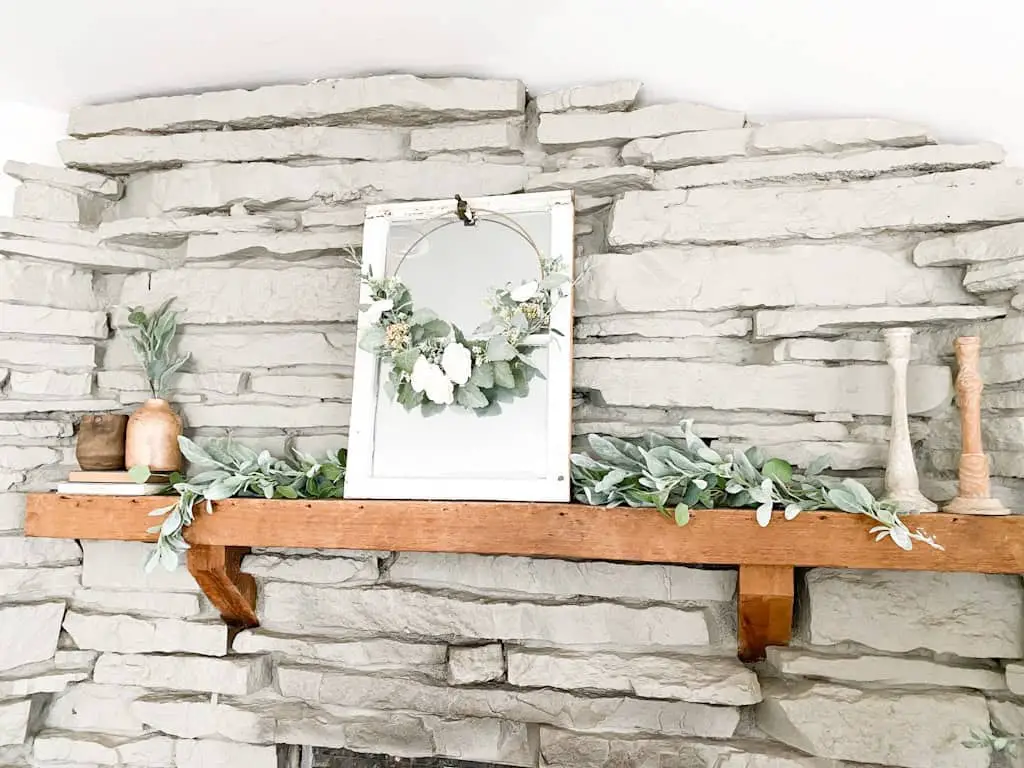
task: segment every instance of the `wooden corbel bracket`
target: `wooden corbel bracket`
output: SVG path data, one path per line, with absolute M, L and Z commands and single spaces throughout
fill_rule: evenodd
M 242 558 L 251 551 L 249 547 L 193 544 L 187 553 L 187 568 L 207 597 L 219 611 L 224 622 L 234 628 L 251 628 L 259 625 L 256 609 L 256 585 L 252 575 L 240 572 Z

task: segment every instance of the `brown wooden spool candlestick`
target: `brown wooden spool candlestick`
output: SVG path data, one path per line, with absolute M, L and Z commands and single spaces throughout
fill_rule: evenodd
M 961 417 L 962 451 L 959 463 L 959 494 L 945 507 L 945 511 L 953 513 L 979 515 L 1006 515 L 1010 512 L 996 499 L 990 497 L 989 471 L 988 460 L 983 450 L 981 423 L 981 397 L 983 382 L 980 373 L 980 337 L 959 337 L 954 344 L 959 371 L 956 380 L 957 399 Z

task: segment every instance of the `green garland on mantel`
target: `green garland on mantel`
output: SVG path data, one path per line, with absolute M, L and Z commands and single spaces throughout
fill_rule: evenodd
M 894 504 L 877 500 L 863 485 L 851 479 L 836 480 L 819 474 L 828 466 L 827 458 L 816 461 L 801 475 L 783 459 L 767 458 L 756 447 L 725 456 L 707 446 L 692 430 L 692 421 L 682 421 L 683 436 L 680 441 L 652 433 L 636 441 L 598 435 L 589 435 L 590 454 L 571 454 L 573 495 L 578 502 L 593 506 L 623 506 L 654 508 L 681 526 L 688 523 L 691 509 L 756 508 L 756 519 L 762 527 L 769 525 L 774 507 L 782 507 L 787 521 L 806 510 L 833 509 L 864 515 L 878 523 L 871 530 L 878 540 L 888 537 L 903 550 L 911 550 L 914 539 L 940 550 L 942 546 L 920 529 L 910 530 L 900 518 Z M 268 451 L 257 452 L 229 439 L 210 440 L 204 449 L 182 436 L 179 447 L 194 469 L 201 470 L 189 477 L 174 476 L 168 490 L 179 495 L 173 504 L 154 510 L 150 515 L 165 517 L 162 523 L 149 530 L 160 535 L 147 564 L 147 571 L 159 564 L 174 571 L 189 546 L 183 536 L 184 529 L 193 522 L 197 504 L 212 514 L 212 502 L 234 497 L 279 498 L 342 498 L 346 455 L 344 448 L 322 460 L 294 450 L 288 460 L 275 459 Z M 147 467 L 134 467 L 131 471 L 140 483 L 150 474 Z

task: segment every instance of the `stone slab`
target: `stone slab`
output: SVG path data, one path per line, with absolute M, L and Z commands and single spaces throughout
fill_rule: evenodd
M 432 685 L 411 680 L 324 672 L 310 668 L 283 666 L 278 670 L 278 682 L 283 696 L 351 707 L 431 713 L 447 718 L 500 716 L 517 722 L 547 724 L 584 732 L 647 733 L 726 738 L 734 733 L 739 722 L 736 708 L 623 697 L 587 697 L 550 689 L 526 690 L 490 686 L 477 688 Z
M 969 738 L 971 730 L 986 731 L 989 717 L 984 697 L 961 694 L 928 692 L 924 694 L 873 692 L 826 684 L 775 685 L 765 686 L 765 701 L 757 707 L 757 726 L 770 736 L 815 756 L 912 768 L 988 768 L 990 755 L 984 750 L 967 748 L 961 743 Z
M 739 366 L 726 364 L 681 362 L 668 360 L 580 360 L 575 364 L 574 385 L 578 390 L 597 390 L 607 405 L 642 407 L 712 408 L 722 410 L 750 409 L 799 413 L 848 412 L 867 415 L 889 415 L 891 406 L 890 373 L 886 367 L 879 365 L 850 365 L 839 368 L 795 363 L 788 364 Z M 951 375 L 947 367 L 931 365 L 910 367 L 909 408 L 911 413 L 925 413 L 948 403 L 952 395 Z M 758 382 L 758 387 L 735 387 L 738 381 Z
M 25 516 L 25 498 L 23 494 L 17 493 L 0 493 L 0 531 L 6 532 L 11 531 L 19 532 L 23 528 Z M 3 435 L 5 423 L 0 421 L 0 435 Z M 4 591 L 0 589 L 0 595 Z
M 139 766 L 143 768 L 171 768 L 174 764 L 174 740 L 163 736 L 154 735 L 136 740 L 112 739 L 93 734 L 65 734 L 55 731 L 47 731 L 38 735 L 33 742 L 33 756 L 44 765 L 52 762 L 63 765 Z
M 645 312 L 596 316 L 578 316 L 574 324 L 574 335 L 579 339 L 595 337 L 636 336 L 649 338 L 670 337 L 680 338 L 693 337 L 745 337 L 752 328 L 752 319 L 729 312 L 710 313 L 682 311 Z
M 87 372 L 79 373 L 62 373 L 49 371 L 23 372 L 13 371 L 9 379 L 9 392 L 16 396 L 35 396 L 69 398 L 83 397 L 91 394 L 93 378 L 92 374 Z
M 136 699 L 130 706 L 131 714 L 146 726 L 174 736 L 188 739 L 205 738 L 222 738 L 234 741 L 269 744 L 274 743 L 276 723 L 273 709 L 258 706 L 246 708 L 213 700 L 207 695 L 155 694 Z
M 653 188 L 662 190 L 732 184 L 804 183 L 818 181 L 856 181 L 891 175 L 909 176 L 974 168 L 986 168 L 1002 162 L 1005 153 L 999 146 L 992 144 L 972 145 L 931 145 L 905 149 L 888 149 L 873 151 L 855 151 L 831 155 L 782 155 L 735 159 L 715 165 L 692 166 L 658 173 Z
M 270 160 L 280 162 L 315 159 L 358 160 L 398 160 L 404 155 L 406 139 L 401 132 L 383 128 L 343 128 L 324 126 L 304 126 L 248 131 L 213 131 L 159 135 L 112 135 L 81 139 L 69 139 L 57 143 L 61 159 L 69 166 L 122 174 L 157 168 L 177 167 L 187 163 L 226 162 L 246 163 Z
M 968 264 L 964 278 L 964 287 L 972 293 L 978 294 L 1017 289 L 1024 281 L 1024 269 L 1019 262 L 1011 259 L 1007 261 L 997 261 Z M 1019 300 L 1015 298 L 1014 308 L 1020 309 L 1021 305 Z
M 357 270 L 348 268 L 322 268 L 282 265 L 279 269 L 246 269 L 243 275 L 231 270 L 204 267 L 162 271 L 152 274 L 131 275 L 125 280 L 120 296 L 121 306 L 152 306 L 176 296 L 174 307 L 180 312 L 179 321 L 185 324 L 339 322 L 355 320 L 358 307 L 359 276 Z M 115 318 L 119 325 L 127 318 L 122 311 Z
M 92 275 L 87 272 L 63 266 L 27 262 L 13 259 L 0 255 L 0 300 L 28 304 L 44 304 L 60 308 L 78 310 L 93 310 L 97 308 L 97 302 L 92 285 Z M 4 241 L 0 238 L 0 250 Z
M 493 597 L 553 600 L 575 600 L 582 597 L 595 597 L 622 600 L 662 602 L 730 602 L 735 595 L 736 575 L 733 571 L 700 569 L 663 565 L 626 565 L 596 561 L 574 562 L 560 560 L 517 557 L 401 552 L 387 570 L 386 580 L 391 583 L 411 585 L 431 589 L 454 589 Z
M 753 129 L 746 128 L 724 130 L 702 131 L 675 134 L 658 138 L 645 138 L 632 141 L 623 147 L 621 155 L 624 162 L 659 169 L 668 169 L 700 164 L 724 162 L 730 158 L 747 154 L 747 146 Z
M 169 381 L 171 393 L 214 393 L 228 395 L 237 395 L 242 386 L 243 374 L 239 373 L 177 373 Z M 140 392 L 148 389 L 148 382 L 142 372 L 116 370 L 118 371 L 100 371 L 96 373 L 97 388 L 105 390 L 111 390 L 119 392 Z
M 267 630 L 302 631 L 325 634 L 386 632 L 455 639 L 501 639 L 546 642 L 563 645 L 615 645 L 627 647 L 671 647 L 704 646 L 711 642 L 709 620 L 701 610 L 680 610 L 662 606 L 638 609 L 607 603 L 580 605 L 541 605 L 529 603 L 487 603 L 464 601 L 445 596 L 401 589 L 336 589 L 269 581 L 262 590 L 260 617 Z
M 531 688 L 546 687 L 606 692 L 621 692 L 645 698 L 678 700 L 723 705 L 746 705 L 758 703 L 761 699 L 757 675 L 734 658 L 663 656 L 623 656 L 606 653 L 576 653 L 530 650 L 511 646 L 507 651 L 508 667 L 508 680 L 511 685 Z
M 414 671 L 429 676 L 442 676 L 446 656 L 446 646 L 442 643 L 423 643 L 377 638 L 342 641 L 313 637 L 299 637 L 280 635 L 259 630 L 249 630 L 236 635 L 232 645 L 232 652 L 248 654 L 270 653 L 302 662 L 376 672 Z
M 36 604 L 7 606 L 0 607 L 0 671 L 6 670 L 50 659 L 56 649 L 61 623 L 65 609 L 65 602 L 48 602 Z
M 1007 663 L 1005 670 L 1005 675 L 1006 687 L 1015 695 L 1019 696 L 1024 695 L 1024 664 L 1020 663 Z
M 216 740 L 200 740 L 182 739 L 175 744 L 175 768 L 236 768 L 243 765 L 249 768 L 278 768 L 277 748 L 273 745 L 260 746 Z
M 201 591 L 194 579 L 185 568 L 170 572 L 160 568 L 148 572 L 143 568 L 152 546 L 141 542 L 130 542 L 91 540 L 82 540 L 82 559 L 83 563 L 82 586 L 96 589 L 156 592 L 186 592 L 197 593 Z
M 249 381 L 249 390 L 254 393 L 285 396 L 289 397 L 294 396 L 313 397 L 322 399 L 351 400 L 353 379 L 335 376 L 253 375 Z
M 300 260 L 323 256 L 345 257 L 361 244 L 362 234 L 358 227 L 339 232 L 263 232 L 227 233 L 212 235 L 194 235 L 190 237 L 185 248 L 185 262 L 201 262 L 231 259 L 273 258 L 287 260 Z M 344 263 L 343 257 L 338 263 Z
M 9 399 L 0 401 L 0 414 L 51 414 L 77 412 L 103 412 L 116 410 L 121 407 L 121 403 L 115 400 L 57 400 L 20 400 Z
M 325 402 L 306 405 L 297 405 L 242 402 L 222 405 L 186 404 L 180 408 L 185 420 L 191 427 L 221 427 L 290 428 L 343 427 L 349 424 L 350 404 Z
M 580 279 L 576 289 L 574 312 L 582 316 L 659 311 L 712 311 L 761 307 L 883 305 L 953 304 L 972 301 L 961 285 L 962 276 L 959 270 L 920 270 L 903 255 L 865 246 L 824 244 L 758 248 L 735 246 L 696 248 L 654 248 L 632 253 L 606 253 L 589 255 L 579 260 Z M 867 270 L 874 278 L 869 281 L 861 279 Z M 718 278 L 725 272 L 732 276 L 726 281 Z M 928 308 L 916 308 L 918 315 L 927 312 Z
M 0 568 L 0 594 L 4 595 L 5 600 L 20 601 L 34 601 L 51 598 L 70 598 L 80 585 L 81 568 L 76 566 L 53 568 Z
M 315 81 L 302 85 L 271 85 L 249 90 L 212 91 L 201 94 L 150 98 L 100 105 L 79 106 L 69 116 L 68 134 L 80 136 L 131 131 L 176 132 L 206 129 L 226 125 L 243 128 L 257 128 L 298 123 L 325 124 L 372 122 L 407 125 L 429 124 L 442 120 L 478 119 L 522 114 L 525 100 L 525 86 L 516 80 L 483 80 L 464 78 L 420 78 L 410 75 L 383 75 L 371 77 Z
M 599 112 L 623 111 L 633 108 L 642 84 L 639 80 L 620 80 L 591 85 L 582 85 L 546 92 L 536 97 L 535 103 L 539 113 L 555 113 L 576 110 L 589 110 Z
M 160 616 L 172 618 L 188 618 L 197 616 L 204 610 L 204 604 L 198 595 L 186 593 L 163 593 L 156 600 L 151 592 L 128 592 L 116 590 L 86 589 L 78 589 L 73 593 L 72 609 L 109 613 L 130 614 L 137 616 Z
M 93 344 L 56 343 L 15 339 L 1 339 L 0 344 L 0 360 L 7 363 L 26 366 L 57 367 L 64 369 L 91 369 L 95 367 L 95 348 Z
M 505 194 L 521 191 L 534 169 L 520 165 L 454 162 L 435 160 L 429 163 L 400 161 L 298 166 L 262 163 L 200 165 L 143 174 L 134 178 L 123 200 L 117 204 L 117 218 L 158 216 L 162 213 L 176 211 L 197 213 L 228 209 L 238 202 L 250 209 L 311 207 L 325 203 L 380 202 L 431 199 L 450 196 L 455 188 L 466 197 Z
M 77 565 L 82 560 L 82 551 L 74 540 L 46 538 L 28 538 L 20 536 L 0 536 L 0 567 L 31 568 L 67 565 Z
M 43 221 L 31 219 L 0 216 L 0 238 L 26 238 L 47 241 L 53 243 L 62 243 L 89 247 L 99 245 L 99 240 L 96 231 L 66 224 Z
M 623 145 L 631 140 L 646 137 L 656 137 L 676 133 L 724 128 L 738 128 L 744 126 L 745 114 L 693 103 L 677 103 L 645 107 L 628 112 L 601 113 L 597 112 L 573 112 L 558 114 L 541 114 L 537 135 L 539 143 L 544 147 L 551 150 L 602 145 Z
M 73 686 L 54 697 L 44 716 L 43 727 L 68 731 L 81 731 L 93 733 L 103 733 L 121 736 L 136 736 L 145 733 L 145 726 L 131 711 L 131 704 L 148 691 L 137 687 L 122 687 L 84 682 Z
M 1002 673 L 996 669 L 942 664 L 928 659 L 864 654 L 852 655 L 837 655 L 816 653 L 793 648 L 773 647 L 767 649 L 767 663 L 783 675 L 821 678 L 848 683 L 877 685 L 892 688 L 911 687 L 930 688 L 937 687 L 962 688 L 986 691 L 1004 691 L 1007 686 Z
M 1018 577 L 984 574 L 882 571 L 839 571 L 828 569 L 815 569 L 807 573 L 805 610 L 800 620 L 803 636 L 816 645 L 832 645 L 847 642 L 855 642 L 879 650 L 900 653 L 921 649 L 954 654 L 967 658 L 1018 658 L 1024 655 L 1024 631 L 1019 620 L 1024 603 L 1024 590 Z M 858 620 L 863 616 L 871 616 L 871 621 Z M 927 531 L 926 519 L 919 524 Z
M 1024 256 L 1024 223 L 1015 223 L 985 229 L 928 239 L 918 244 L 914 250 L 914 261 L 919 266 L 937 266 L 958 265 L 1014 259 Z
M 1004 316 L 1007 312 L 1003 307 L 965 304 L 933 306 L 865 307 L 817 309 L 758 310 L 754 316 L 754 336 L 763 339 L 790 336 L 817 335 L 837 335 L 855 326 L 867 327 L 960 324 L 992 319 Z
M 178 652 L 214 656 L 225 656 L 228 649 L 228 627 L 220 621 L 205 623 L 168 618 L 145 618 L 126 615 L 112 615 L 85 613 L 73 610 L 68 612 L 64 619 L 63 628 L 71 637 L 78 648 L 119 653 L 169 653 Z
M 35 182 L 48 186 L 55 187 L 76 193 L 97 195 L 114 200 L 120 197 L 123 191 L 121 180 L 102 175 L 65 168 L 8 160 L 4 165 L 3 170 L 5 174 L 22 182 Z
M 31 699 L 0 702 L 0 746 L 17 745 L 22 744 L 27 738 L 32 705 Z
M 0 302 L 0 326 L 6 334 L 32 334 L 105 339 L 108 333 L 106 312 L 63 309 L 48 307 L 15 304 L 7 302 Z
M 10 209 L 15 217 L 74 225 L 91 228 L 97 225 L 111 205 L 109 200 L 93 195 L 81 194 L 65 189 L 36 182 L 30 180 L 15 187 L 13 204 Z
M 811 152 L 833 152 L 854 147 L 909 147 L 932 143 L 934 140 L 923 126 L 888 119 L 870 118 L 843 118 L 837 119 L 798 120 L 769 123 L 756 128 L 751 144 L 753 150 L 764 153 Z
M 447 659 L 447 682 L 451 685 L 464 685 L 485 683 L 505 678 L 506 665 L 503 646 L 500 642 L 475 646 L 450 646 Z
M 523 145 L 523 137 L 524 125 L 521 119 L 505 121 L 484 122 L 458 125 L 418 128 L 411 131 L 409 141 L 410 150 L 416 157 L 448 152 L 472 152 L 505 153 L 521 152 Z
M 614 206 L 608 240 L 616 249 L 663 244 L 709 244 L 725 242 L 770 241 L 798 238 L 824 239 L 885 231 L 924 231 L 961 225 L 1010 221 L 1024 217 L 1024 171 L 1009 169 L 976 169 L 903 178 L 886 178 L 827 187 L 802 186 L 745 188 L 711 187 L 689 190 L 627 192 Z
M 800 338 L 783 340 L 777 343 L 773 352 L 773 357 L 777 362 L 814 360 L 829 361 L 849 361 L 884 362 L 886 358 L 885 342 L 879 341 L 844 339 L 834 340 Z
M 58 462 L 61 455 L 53 449 L 40 446 L 0 446 L 0 469 L 15 470 L 30 470 Z
M 265 656 L 233 656 L 229 658 L 213 658 L 201 656 L 163 655 L 126 655 L 105 653 L 97 660 L 94 672 L 94 681 L 100 684 L 214 693 L 232 695 L 244 695 L 253 693 L 269 685 L 271 676 L 270 658 Z
M 148 253 L 59 242 L 52 242 L 20 237 L 2 237 L 0 241 L 0 253 L 31 257 L 45 261 L 82 267 L 101 272 L 129 272 L 160 269 L 167 266 L 167 262 Z
M 375 583 L 379 577 L 378 561 L 374 559 L 350 559 L 335 557 L 285 557 L 267 554 L 247 556 L 243 561 L 242 570 L 261 579 L 302 583 L 360 586 Z
M 655 173 L 649 169 L 638 166 L 627 165 L 618 167 L 600 168 L 570 169 L 538 174 L 530 178 L 525 187 L 525 192 L 535 192 L 553 190 L 572 190 L 578 194 L 600 196 L 615 195 L 627 190 L 652 189 Z
M 244 214 L 240 215 L 204 215 L 165 217 L 143 217 L 119 219 L 101 223 L 94 234 L 101 243 L 117 246 L 132 246 L 170 249 L 178 247 L 192 235 L 216 235 L 224 233 L 249 233 L 262 231 L 268 233 L 294 226 L 294 219 L 282 221 L 279 217 Z

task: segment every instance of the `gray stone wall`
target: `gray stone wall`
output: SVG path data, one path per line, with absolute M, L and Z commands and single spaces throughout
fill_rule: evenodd
M 276 743 L 525 766 L 673 766 L 701 768 L 835 768 L 846 765 L 981 768 L 1004 759 L 960 745 L 972 729 L 1024 733 L 1024 595 L 1018 577 L 815 570 L 802 575 L 797 639 L 754 669 L 735 661 L 735 571 L 662 566 L 375 552 L 264 550 L 244 563 L 260 582 L 262 628 L 231 636 L 186 572 L 144 574 L 142 544 L 29 540 L 21 536 L 24 491 L 47 489 L 73 465 L 73 423 L 82 412 L 133 408 L 145 390 L 122 332 L 126 306 L 177 295 L 184 323 L 181 347 L 193 356 L 173 395 L 195 438 L 224 434 L 279 451 L 288 437 L 312 452 L 342 445 L 348 420 L 357 279 L 340 254 L 359 243 L 362 206 L 374 202 L 570 188 L 576 192 L 578 264 L 575 431 L 636 435 L 649 428 L 672 433 L 684 415 L 716 446 L 758 444 L 799 464 L 829 452 L 836 468 L 878 487 L 886 452 L 889 380 L 877 329 L 887 323 L 923 324 L 911 377 L 912 428 L 926 492 L 940 501 L 952 497 L 959 436 L 951 387 L 951 340 L 976 329 L 985 340 L 985 430 L 1000 498 L 1019 510 L 1024 496 L 1024 319 L 1024 172 L 1003 167 L 996 146 L 942 144 L 921 127 L 877 118 L 762 123 L 743 114 L 695 104 L 636 106 L 639 83 L 623 82 L 531 97 L 518 81 L 428 80 L 399 76 L 171 97 L 81 108 L 72 113 L 62 170 L 12 162 L 6 172 L 20 180 L 14 214 L 0 225 L 0 766 L 276 766 Z

